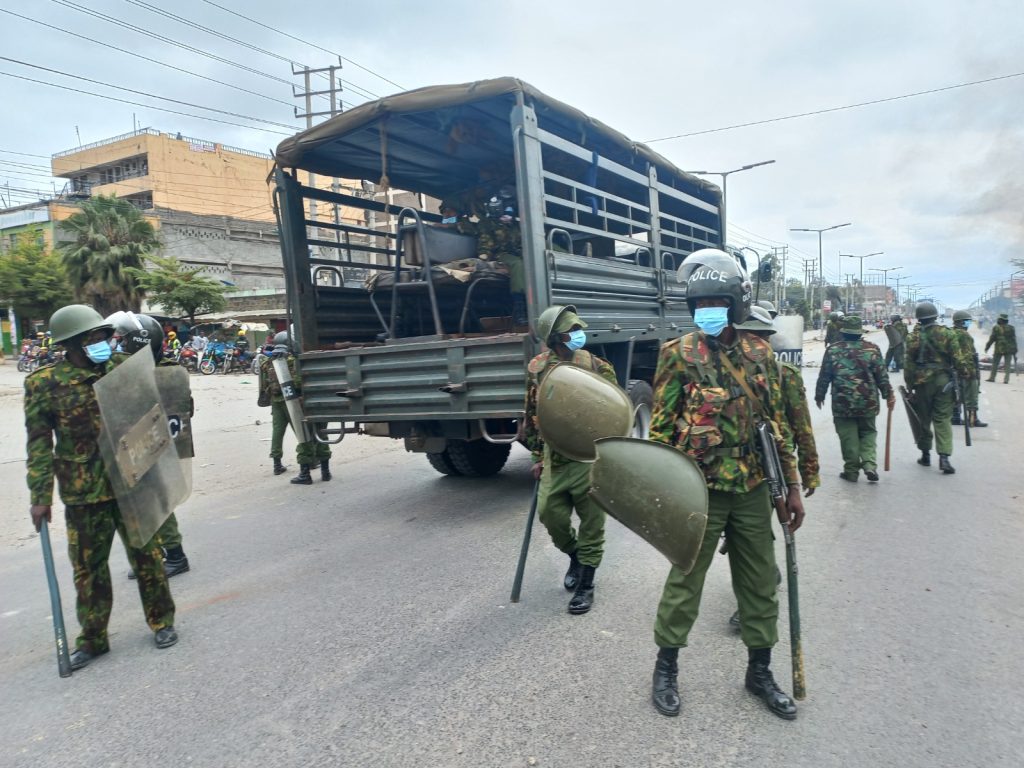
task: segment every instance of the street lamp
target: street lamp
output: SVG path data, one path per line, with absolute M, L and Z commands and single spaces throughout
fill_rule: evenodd
M 903 267 L 895 267 L 891 268 L 871 268 L 871 271 L 880 271 L 884 273 L 883 278 L 884 291 L 883 295 L 883 299 L 887 307 L 888 305 L 888 298 L 887 277 L 889 272 L 901 269 Z
M 849 254 L 840 254 L 840 257 L 858 258 L 860 262 L 860 274 L 861 294 L 863 297 L 863 262 L 866 258 L 877 255 L 883 255 L 885 252 L 874 252 L 862 256 Z M 849 305 L 847 308 L 849 312 Z
M 822 232 L 828 231 L 852 225 L 849 222 L 824 228 L 790 228 L 790 232 L 816 232 L 818 235 L 819 247 L 818 276 L 819 282 L 823 281 L 822 239 Z M 812 291 L 812 306 L 814 305 Z
M 902 274 L 896 276 L 896 305 L 898 310 L 902 312 L 900 299 L 901 293 L 901 281 L 905 281 L 912 277 L 911 275 Z
M 722 172 L 714 171 L 690 171 L 690 173 L 697 175 L 716 175 L 722 177 L 722 200 L 721 225 L 722 245 L 725 246 L 727 238 L 726 225 L 727 198 L 726 194 L 727 190 L 727 177 L 731 174 L 748 170 L 762 166 L 775 163 L 775 159 L 750 164 L 734 169 Z

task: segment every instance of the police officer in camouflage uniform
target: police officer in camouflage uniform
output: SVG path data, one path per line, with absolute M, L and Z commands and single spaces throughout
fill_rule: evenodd
M 897 372 L 903 369 L 904 365 L 906 339 L 910 333 L 900 314 L 893 314 L 890 319 L 890 325 L 897 338 L 897 340 L 889 344 L 888 348 L 885 355 L 884 364 L 887 370 L 894 364 L 892 369 Z
M 831 313 L 826 324 L 826 330 L 824 342 L 827 347 L 836 342 L 841 338 L 840 329 L 844 315 L 842 311 L 837 310 Z
M 70 305 L 55 311 L 49 323 L 55 341 L 66 346 L 66 359 L 30 374 L 25 381 L 25 417 L 27 433 L 27 479 L 31 502 L 30 514 L 37 531 L 43 520 L 51 521 L 53 481 L 56 475 L 65 512 L 69 550 L 77 596 L 77 615 L 81 628 L 71 660 L 72 670 L 86 666 L 93 658 L 109 651 L 107 631 L 113 596 L 108 558 L 115 531 L 119 534 L 138 580 L 138 587 L 147 620 L 158 648 L 168 648 L 179 640 L 173 625 L 175 608 L 162 562 L 161 552 L 154 539 L 141 549 L 131 545 L 97 445 L 101 421 L 93 384 L 116 366 L 110 344 L 112 328 L 91 306 Z
M 179 365 L 172 359 L 163 357 L 162 348 L 164 335 L 161 325 L 151 316 L 130 312 L 118 312 L 106 319 L 113 325 L 115 339 L 118 339 L 124 352 L 130 355 L 145 347 L 150 347 L 156 366 L 172 366 Z M 158 530 L 155 536 L 155 542 L 161 547 L 164 557 L 164 569 L 168 578 L 190 571 L 190 565 L 182 545 L 182 539 L 176 515 L 173 511 Z M 129 574 L 129 578 L 134 579 L 136 575 L 133 569 Z M 194 405 L 188 416 L 194 414 Z
M 1007 313 L 1001 313 L 991 331 L 990 336 L 984 348 L 986 352 L 994 346 L 992 365 L 990 375 L 987 380 L 991 383 L 995 381 L 1001 360 L 1005 360 L 1005 369 L 1003 383 L 1009 383 L 1011 368 L 1014 364 L 1018 349 L 1014 326 L 1009 324 L 1009 318 Z
M 880 350 L 874 343 L 864 340 L 861 317 L 855 315 L 845 316 L 841 331 L 841 339 L 826 350 L 816 383 L 815 400 L 817 407 L 821 410 L 828 388 L 832 387 L 832 406 L 833 420 L 840 444 L 845 467 L 839 478 L 856 483 L 861 469 L 870 483 L 879 481 L 876 456 L 877 444 L 876 418 L 879 411 L 878 392 L 886 399 L 890 411 L 895 406 L 895 395 L 888 378 Z
M 953 448 L 951 420 L 955 396 L 953 389 L 952 372 L 956 372 L 962 381 L 966 381 L 970 373 L 970 361 L 955 337 L 954 331 L 937 323 L 938 311 L 934 304 L 926 301 L 916 304 L 915 313 L 918 324 L 908 339 L 904 375 L 905 381 L 912 394 L 913 406 L 924 433 L 917 445 L 923 455 L 916 461 L 923 466 L 931 466 L 930 453 L 933 431 L 940 469 L 945 474 L 954 474 L 955 470 L 949 460 Z
M 570 364 L 595 372 L 611 383 L 617 385 L 616 373 L 610 363 L 584 349 L 586 323 L 577 315 L 575 306 L 552 305 L 542 313 L 536 324 L 537 335 L 548 348 L 530 361 L 524 423 L 524 442 L 531 452 L 533 477 L 539 481 L 537 513 L 556 547 L 569 556 L 570 564 L 563 580 L 563 588 L 574 593 L 568 605 L 569 614 L 586 614 L 593 605 L 595 571 L 603 559 L 605 511 L 589 497 L 591 464 L 572 460 L 552 450 L 541 438 L 537 416 L 537 395 L 540 382 L 547 371 L 557 364 Z M 574 508 L 580 521 L 578 534 L 572 525 L 572 513 Z
M 969 378 L 962 381 L 963 415 L 960 404 L 955 404 L 954 414 L 951 423 L 955 425 L 962 425 L 965 417 L 970 427 L 984 428 L 989 425 L 978 418 L 978 409 L 980 389 L 980 373 L 979 358 L 973 338 L 968 332 L 968 328 L 972 320 L 970 313 L 963 310 L 958 310 L 953 313 L 953 327 L 956 341 L 961 346 L 964 356 L 971 362 Z
M 757 424 L 769 420 L 781 441 L 779 451 L 788 492 L 786 502 L 792 531 L 800 528 L 804 515 L 792 436 L 785 416 L 779 374 L 770 345 L 755 335 L 736 331 L 734 326 L 745 321 L 750 311 L 751 291 L 749 279 L 728 253 L 706 248 L 686 257 L 678 276 L 687 286 L 687 302 L 699 330 L 662 345 L 655 377 L 655 396 L 650 438 L 679 448 L 697 461 L 709 488 L 708 519 L 697 560 L 689 575 L 673 565 L 664 587 L 653 632 L 659 649 L 652 681 L 652 699 L 657 711 L 669 716 L 679 714 L 678 649 L 685 646 L 698 613 L 705 577 L 721 533 L 726 532 L 733 586 L 740 608 L 742 641 L 748 648 L 747 689 L 763 700 L 772 713 L 789 720 L 796 717 L 796 703 L 778 687 L 770 670 L 771 650 L 778 640 L 778 606 L 771 501 L 757 449 Z
M 290 423 L 284 396 L 273 365 L 273 358 L 285 357 L 294 385 L 301 388 L 301 377 L 295 363 L 295 357 L 290 353 L 288 334 L 282 330 L 274 338 L 274 347 L 271 357 L 264 358 L 260 367 L 259 380 L 260 392 L 271 399 L 272 419 L 271 457 L 273 461 L 273 475 L 285 473 L 286 468 L 282 463 L 284 434 Z M 300 473 L 290 480 L 292 484 L 312 484 L 311 468 L 315 462 L 319 463 L 322 481 L 328 481 L 332 479 L 329 463 L 332 453 L 329 445 L 313 440 L 298 443 L 296 450 L 297 460 L 300 466 Z

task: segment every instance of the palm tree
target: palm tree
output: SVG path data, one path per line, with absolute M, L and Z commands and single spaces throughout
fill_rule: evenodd
M 119 310 L 139 311 L 145 293 L 131 269 L 142 269 L 145 259 L 160 249 L 160 240 L 153 226 L 131 202 L 111 196 L 98 196 L 83 203 L 80 210 L 60 223 L 61 230 L 75 238 L 58 246 L 77 301 L 88 303 L 104 316 Z

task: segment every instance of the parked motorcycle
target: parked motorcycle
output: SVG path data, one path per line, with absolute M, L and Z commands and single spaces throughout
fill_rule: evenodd
M 239 349 L 233 346 L 228 346 L 226 350 L 225 363 L 222 372 L 225 374 L 236 372 L 243 372 L 251 371 L 255 356 L 247 349 Z
M 227 346 L 222 342 L 214 342 L 209 345 L 207 349 L 202 362 L 199 366 L 200 373 L 207 375 L 213 374 L 219 369 L 223 369 L 227 353 Z

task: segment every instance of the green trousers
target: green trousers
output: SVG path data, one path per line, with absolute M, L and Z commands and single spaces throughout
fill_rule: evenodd
M 978 408 L 980 389 L 980 380 L 975 376 L 973 376 L 964 383 L 964 390 L 963 397 L 966 408 L 970 410 L 977 410 Z
M 948 374 L 942 373 L 932 377 L 924 383 L 914 387 L 914 407 L 922 426 L 925 438 L 917 443 L 921 451 L 931 451 L 933 434 L 936 450 L 939 454 L 952 455 L 953 448 L 951 420 L 956 396 L 952 390 L 942 391 L 950 380 Z
M 844 473 L 853 478 L 857 477 L 861 469 L 868 471 L 877 471 L 876 449 L 877 445 L 876 415 L 858 417 L 833 417 L 836 432 L 839 438 L 844 465 Z
M 1005 363 L 1004 376 L 1004 384 L 1009 382 L 1011 370 L 1013 366 L 1013 354 L 997 353 L 993 353 L 991 372 L 988 381 L 992 382 L 996 379 L 1001 361 Z
M 283 437 L 290 424 L 287 410 L 284 400 L 271 402 L 272 420 L 272 432 L 270 457 L 279 459 L 283 457 Z M 299 464 L 309 466 L 331 458 L 331 450 L 329 445 L 313 441 L 298 443 L 296 449 L 296 457 Z
M 554 466 L 550 458 L 550 452 L 546 451 L 543 471 L 538 492 L 537 513 L 556 547 L 567 554 L 576 551 L 581 564 L 598 567 L 603 557 L 605 513 L 587 494 L 590 487 L 589 474 L 592 464 L 572 461 Z M 578 535 L 572 525 L 572 514 L 574 507 L 580 520 Z
M 689 633 L 698 615 L 701 596 L 707 571 L 715 555 L 721 534 L 725 532 L 729 543 L 728 555 L 733 587 L 739 608 L 742 641 L 749 648 L 772 648 L 778 641 L 778 604 L 772 519 L 774 515 L 766 482 L 749 493 L 737 494 L 711 490 L 709 494 L 708 520 L 696 563 L 688 576 L 674 565 L 665 583 L 654 627 L 655 642 L 660 647 L 687 647 Z
M 172 512 L 158 530 L 155 537 L 156 543 L 165 548 L 172 548 L 179 547 L 183 541 L 181 536 L 176 515 Z
M 175 607 L 164 571 L 161 552 L 154 537 L 143 549 L 130 546 L 117 501 L 107 501 L 94 504 L 65 506 L 65 515 L 68 537 L 68 551 L 72 566 L 77 596 L 76 609 L 81 630 L 75 646 L 95 654 L 109 649 L 107 631 L 113 600 L 112 584 L 108 560 L 115 530 L 122 540 L 130 563 L 137 577 L 137 583 L 148 626 L 154 631 L 174 625 Z
M 900 345 L 890 346 L 887 350 L 884 361 L 885 368 L 888 370 L 893 360 L 896 362 L 895 369 L 900 371 L 904 366 L 904 362 L 905 344 L 898 344 Z

